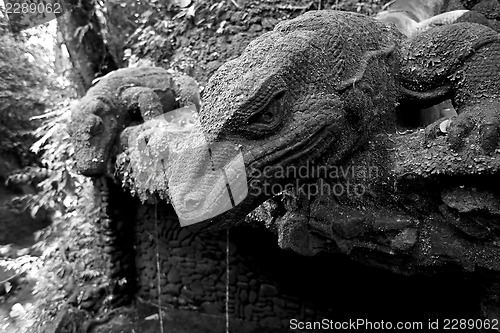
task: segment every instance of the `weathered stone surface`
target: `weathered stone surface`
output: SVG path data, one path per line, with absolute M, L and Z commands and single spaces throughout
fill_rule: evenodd
M 335 223 L 332 224 L 332 228 L 338 233 L 342 236 L 346 238 L 353 238 L 360 235 L 364 233 L 365 226 L 364 223 L 366 219 L 364 216 L 351 216 L 345 219 L 334 219 Z
M 286 301 L 285 308 L 290 309 L 292 311 L 297 311 L 300 307 L 297 302 L 290 301 Z
M 255 279 L 251 279 L 249 283 L 250 288 L 255 289 L 258 287 L 258 281 Z
M 198 296 L 200 297 L 204 295 L 204 288 L 200 280 L 196 280 L 190 284 L 190 289 L 193 291 L 194 295 Z
M 177 237 L 177 240 L 182 243 L 185 240 L 193 234 L 186 228 L 182 228 Z
M 180 248 L 175 248 L 171 250 L 172 255 L 183 257 L 188 255 L 194 253 L 195 249 L 191 247 L 182 247 Z
M 179 296 L 181 288 L 181 285 L 177 283 L 178 284 L 172 283 L 168 283 L 164 289 L 164 292 L 170 294 L 174 296 Z
M 277 297 L 273 297 L 273 303 L 278 306 L 282 308 L 286 307 L 285 306 L 285 300 L 283 298 Z
M 188 301 L 193 301 L 195 295 L 193 291 L 189 289 L 185 286 L 181 289 L 181 295 L 185 297 Z
M 284 318 L 283 319 L 288 317 L 288 312 L 286 311 L 281 307 L 275 304 L 273 307 L 273 310 L 276 315 L 280 318 Z
M 269 297 L 276 296 L 278 292 L 276 288 L 276 287 L 273 286 L 268 284 L 262 283 L 264 284 L 261 284 L 259 292 L 259 297 L 263 298 L 265 297 Z
M 372 227 L 374 231 L 381 231 L 383 232 L 393 230 L 402 230 L 409 227 L 413 224 L 412 220 L 405 216 L 382 216 L 375 218 Z
M 223 311 L 218 303 L 208 302 L 203 302 L 200 307 L 203 312 L 210 314 L 215 314 L 213 315 L 219 314 Z
M 274 327 L 276 328 L 281 326 L 281 321 L 279 318 L 273 317 L 266 317 L 260 322 L 263 326 L 268 327 Z
M 461 213 L 466 213 L 484 211 L 500 216 L 500 197 L 498 193 L 483 190 L 473 187 L 455 187 L 443 191 L 441 196 L 445 204 Z
M 408 228 L 400 232 L 391 242 L 391 247 L 395 249 L 395 250 L 404 251 L 408 251 L 414 246 L 418 239 L 418 232 L 417 230 L 412 228 Z
M 182 284 L 187 285 L 191 284 L 193 280 L 192 276 L 184 276 L 181 278 Z
M 175 300 L 173 296 L 169 294 L 162 294 L 160 297 L 161 302 L 164 304 L 171 304 L 175 303 Z
M 243 281 L 239 280 L 239 277 L 242 275 L 239 275 L 237 280 L 238 282 L 236 284 L 238 288 L 242 289 L 246 289 L 248 288 L 248 284 L 245 282 L 241 282 Z
M 249 297 L 249 302 L 253 304 L 254 303 L 256 302 L 258 296 L 256 292 L 252 290 L 251 292 L 250 290 Z
M 250 28 L 250 32 L 258 32 L 262 30 L 262 26 L 258 24 L 253 24 Z
M 169 282 L 175 284 L 181 281 L 180 274 L 179 276 L 179 271 L 175 268 L 173 268 L 168 272 L 167 277 Z
M 250 320 L 252 319 L 253 309 L 251 304 L 249 304 L 244 307 L 244 316 L 246 320 Z
M 196 271 L 204 275 L 211 275 L 212 272 L 216 271 L 216 267 L 214 267 L 214 265 L 210 263 L 197 263 L 196 266 Z M 200 253 L 199 251 L 198 253 Z
M 240 294 L 239 295 L 240 302 L 244 304 L 248 301 L 248 292 L 245 290 L 241 290 Z
M 245 283 L 245 284 L 249 282 L 249 279 L 246 275 L 240 274 L 239 273 L 238 278 L 239 283 Z

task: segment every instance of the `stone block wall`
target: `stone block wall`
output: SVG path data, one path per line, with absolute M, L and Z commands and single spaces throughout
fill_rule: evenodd
M 198 311 L 214 315 L 224 315 L 226 303 L 226 232 L 195 234 L 186 229 L 180 227 L 172 207 L 160 203 L 156 208 L 152 205 L 141 205 L 138 209 L 136 232 L 136 261 L 138 294 L 141 298 L 157 302 L 158 293 L 157 256 L 160 264 L 160 298 L 163 305 L 182 309 Z M 255 322 L 267 327 L 287 327 L 291 318 L 316 319 L 328 309 L 316 306 L 317 302 L 308 301 L 304 295 L 293 294 L 293 286 L 287 289 L 283 281 L 295 279 L 292 273 L 284 277 L 280 267 L 285 259 L 293 263 L 276 245 L 276 241 L 268 231 L 245 227 L 241 230 L 231 230 L 230 237 L 229 312 L 232 317 Z M 268 234 L 269 240 L 264 240 L 263 233 Z M 156 242 L 158 232 L 159 243 Z
M 430 318 L 452 318 L 479 317 L 478 307 L 480 294 L 476 286 L 465 276 L 460 276 L 454 273 L 431 276 L 404 276 L 358 264 L 342 255 L 322 254 L 311 257 L 301 256 L 291 251 L 284 251 L 278 247 L 276 236 L 264 228 L 248 227 L 238 227 L 230 230 L 230 317 L 234 326 L 240 319 L 242 323 L 248 323 L 248 330 L 241 329 L 237 332 L 254 332 L 251 327 L 260 326 L 259 333 L 274 328 L 280 332 L 288 328 L 291 319 L 312 321 L 325 318 L 340 321 L 359 318 L 374 320 L 421 320 L 426 321 Z M 172 207 L 161 203 L 155 212 L 155 207 L 150 205 L 138 205 L 135 221 L 135 250 L 138 296 L 156 305 L 158 298 L 156 260 L 157 248 L 160 260 L 160 300 L 165 307 L 193 313 L 194 318 L 202 313 L 223 322 L 225 317 L 226 279 L 226 232 L 194 234 L 180 227 Z M 159 233 L 159 246 L 156 245 L 155 214 Z

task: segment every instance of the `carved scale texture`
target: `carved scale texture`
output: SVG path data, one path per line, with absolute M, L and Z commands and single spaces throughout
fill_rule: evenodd
M 360 63 L 367 52 L 374 51 L 398 42 L 401 37 L 396 30 L 377 21 L 358 14 L 329 11 L 309 12 L 295 19 L 278 24 L 274 30 L 261 36 L 249 44 L 241 56 L 223 65 L 209 81 L 204 98 L 204 109 L 199 116 L 205 131 L 216 137 L 221 133 L 232 129 L 244 123 L 252 109 L 247 109 L 248 101 L 261 98 L 263 88 L 279 79 L 283 80 L 288 91 L 296 102 L 300 97 L 308 96 L 312 99 L 321 93 L 336 93 L 335 88 L 357 74 Z
M 455 96 L 454 103 L 459 105 L 476 100 L 480 95 L 489 94 L 491 98 L 500 92 L 499 80 L 500 58 L 498 50 L 500 38 L 494 30 L 478 24 L 470 23 L 460 23 L 436 28 L 421 34 L 404 44 L 402 51 L 401 81 L 404 87 L 417 91 L 424 91 L 444 85 L 450 84 Z

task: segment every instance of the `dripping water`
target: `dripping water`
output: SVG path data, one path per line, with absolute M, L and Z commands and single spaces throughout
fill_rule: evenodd
M 164 333 L 163 318 L 162 314 L 161 301 L 161 289 L 160 266 L 160 257 L 159 248 L 160 244 L 159 243 L 158 220 L 158 203 L 156 202 L 155 201 L 154 218 L 156 245 L 156 256 L 157 280 L 158 302 L 158 310 L 160 329 L 160 333 Z
M 229 280 L 230 274 L 229 259 L 230 252 L 229 251 L 229 228 L 227 228 L 226 231 L 226 291 L 225 308 L 226 314 L 225 312 L 226 320 L 226 333 L 229 333 L 229 296 L 230 298 L 229 289 Z

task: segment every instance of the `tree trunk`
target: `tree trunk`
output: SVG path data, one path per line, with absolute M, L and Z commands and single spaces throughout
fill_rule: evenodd
M 105 28 L 103 34 L 110 51 L 117 63 L 119 67 L 123 67 L 123 58 L 124 54 L 123 50 L 129 35 L 133 33 L 137 27 L 137 25 L 131 18 L 136 11 L 132 12 L 131 8 L 136 8 L 131 6 L 122 7 L 121 3 L 110 1 L 105 1 L 105 9 L 103 12 L 106 22 Z
M 106 74 L 118 68 L 115 61 L 109 52 L 107 47 L 102 37 L 100 24 L 96 15 L 93 0 L 83 0 L 79 1 L 71 0 L 68 3 L 67 14 L 57 17 L 58 28 L 62 35 L 75 71 L 74 79 L 76 86 L 77 94 L 82 97 L 91 85 L 95 77 Z

